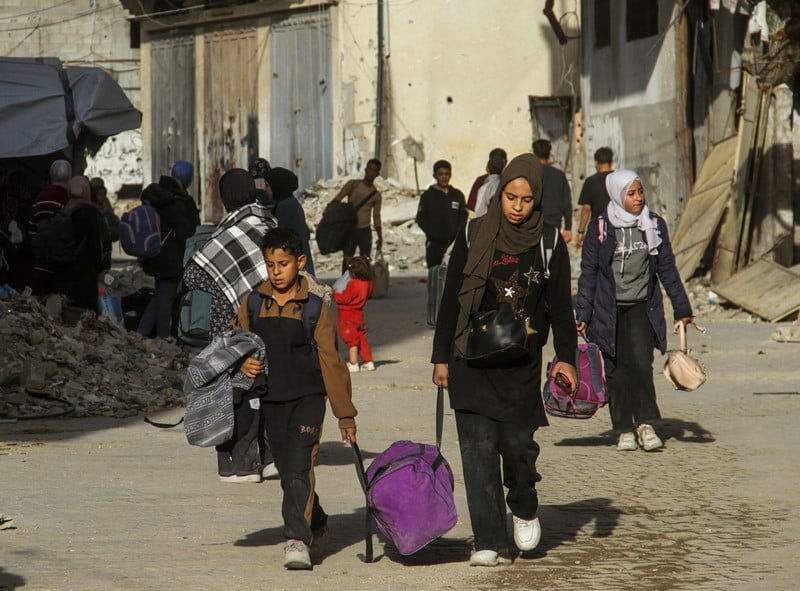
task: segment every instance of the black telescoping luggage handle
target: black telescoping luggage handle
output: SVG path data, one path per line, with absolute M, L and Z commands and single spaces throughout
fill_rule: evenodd
M 443 429 L 444 400 L 444 389 L 440 385 L 437 392 L 436 415 L 436 443 L 437 449 L 440 449 Z M 351 445 L 355 457 L 354 462 L 357 475 L 360 484 L 365 495 L 365 502 L 367 499 L 367 486 L 366 474 L 363 465 L 363 459 L 358 444 L 352 441 Z M 367 501 L 365 516 L 365 562 L 371 563 L 374 557 L 372 540 L 371 521 L 371 517 Z

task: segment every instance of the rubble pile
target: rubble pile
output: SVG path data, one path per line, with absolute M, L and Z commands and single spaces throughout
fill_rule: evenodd
M 0 418 L 29 418 L 52 415 L 72 406 L 71 416 L 102 416 L 122 418 L 183 405 L 182 383 L 185 369 L 193 352 L 176 345 L 173 339 L 146 339 L 133 332 L 128 332 L 109 317 L 85 313 L 74 326 L 67 326 L 61 320 L 62 296 L 50 296 L 44 304 L 33 297 L 17 296 L 9 300 L 0 301 L 0 340 L 3 344 L 3 362 L 0 366 Z
M 390 270 L 408 271 L 422 274 L 426 274 L 425 253 L 425 237 L 423 232 L 414 222 L 418 205 L 418 197 L 415 190 L 403 186 L 393 179 L 377 178 L 374 184 L 382 194 L 381 216 L 382 220 L 384 242 L 382 252 L 390 266 Z M 341 253 L 323 255 L 319 253 L 314 233 L 326 205 L 330 202 L 349 179 L 345 177 L 319 181 L 306 190 L 299 198 L 303 206 L 308 226 L 311 231 L 311 250 L 316 273 L 320 275 L 338 275 L 341 270 Z M 373 246 L 373 257 L 376 252 Z

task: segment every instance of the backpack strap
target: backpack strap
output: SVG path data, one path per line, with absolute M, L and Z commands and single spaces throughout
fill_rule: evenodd
M 356 205 L 354 207 L 355 211 L 357 211 L 364 205 L 374 196 L 378 189 L 374 189 L 361 201 Z
M 247 302 L 248 317 L 251 330 L 260 312 L 263 296 L 258 291 L 256 286 L 248 295 Z
M 545 280 L 549 279 L 550 273 L 549 264 L 553 253 L 555 249 L 558 238 L 558 232 L 555 230 L 553 238 L 552 248 L 545 248 L 545 239 L 544 232 L 540 242 L 540 249 L 543 265 L 543 276 Z
M 320 316 L 323 303 L 322 298 L 316 294 L 308 293 L 308 302 L 303 306 L 302 317 L 304 328 L 304 332 L 307 342 L 316 345 L 314 337 L 316 326 Z M 248 294 L 247 303 L 248 316 L 250 324 L 251 330 L 260 312 L 263 299 L 264 296 L 258 291 L 258 286 Z
M 316 346 L 314 335 L 317 323 L 320 317 L 323 301 L 321 297 L 315 294 L 309 292 L 308 297 L 308 302 L 304 305 L 302 315 L 306 340 L 313 345 Z

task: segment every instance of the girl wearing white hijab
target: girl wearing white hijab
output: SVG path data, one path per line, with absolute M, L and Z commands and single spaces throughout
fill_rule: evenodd
M 693 317 L 692 309 L 677 269 L 665 221 L 647 208 L 641 180 L 634 171 L 618 170 L 605 177 L 610 201 L 605 214 L 589 222 L 583 244 L 576 308 L 576 320 L 578 332 L 597 344 L 603 353 L 612 426 L 618 437 L 617 449 L 653 451 L 664 446 L 653 426 L 660 420 L 653 377 L 654 348 L 666 352 L 666 325 L 660 281 L 672 303 L 675 323 L 691 324 Z

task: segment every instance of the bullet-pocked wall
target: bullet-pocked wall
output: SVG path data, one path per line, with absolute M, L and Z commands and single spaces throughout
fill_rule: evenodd
M 581 92 L 583 99 L 584 148 L 587 173 L 591 175 L 594 150 L 602 146 L 612 147 L 615 157 L 615 167 L 633 169 L 641 175 L 650 208 L 665 217 L 671 229 L 675 228 L 682 204 L 691 189 L 691 132 L 686 121 L 685 56 L 681 48 L 685 46 L 685 33 L 679 20 L 672 24 L 680 7 L 672 0 L 659 0 L 655 2 L 584 0 Z
M 579 0 L 556 0 L 553 11 L 570 39 L 562 46 L 542 12 L 544 2 L 509 0 L 497 5 L 477 0 L 422 0 L 414 2 L 387 1 L 383 19 L 386 56 L 384 61 L 383 124 L 380 153 L 384 164 L 383 175 L 395 177 L 406 185 L 415 186 L 415 158 L 421 188 L 433 182 L 431 166 L 441 157 L 453 163 L 453 184 L 466 192 L 476 176 L 483 173 L 490 149 L 502 146 L 510 155 L 530 151 L 533 137 L 529 97 L 559 96 L 577 98 L 579 82 L 578 54 Z M 335 139 L 338 174 L 358 174 L 374 152 L 375 121 L 377 117 L 378 9 L 376 3 L 340 2 L 337 8 L 338 20 L 335 33 L 338 44 L 336 65 L 339 70 L 341 100 L 335 101 Z

